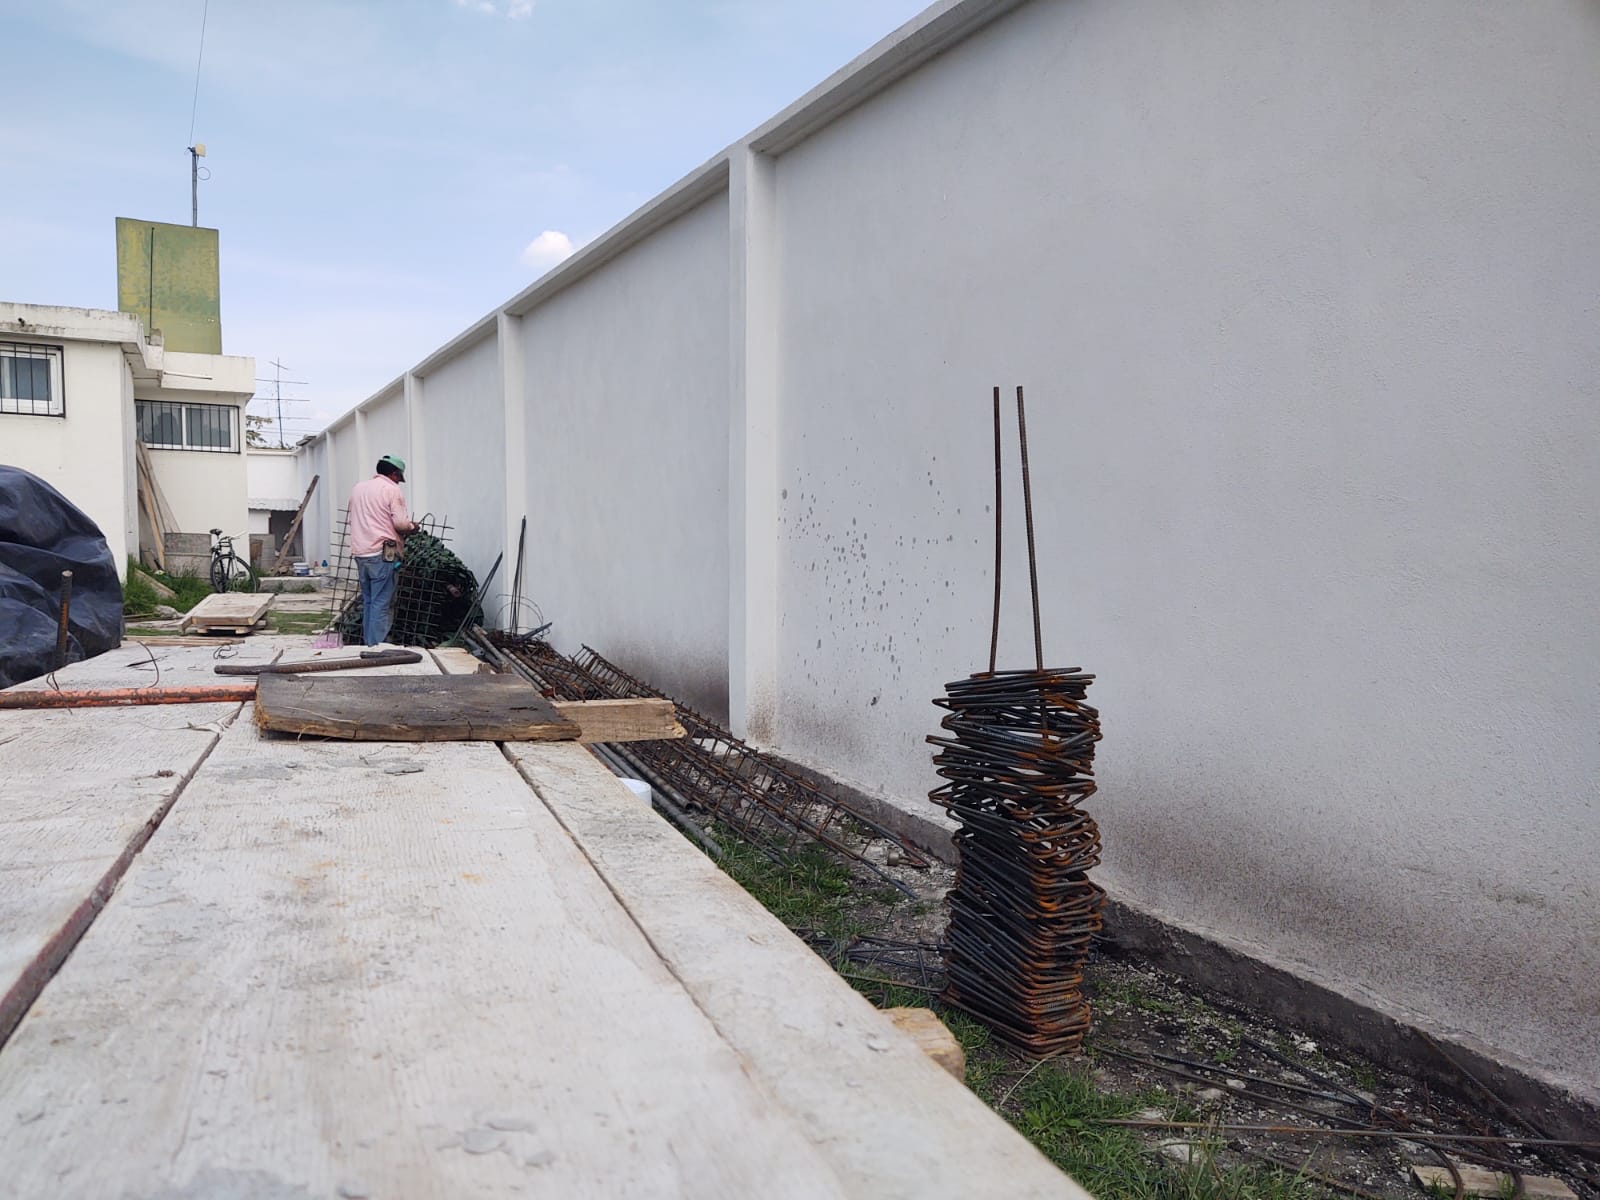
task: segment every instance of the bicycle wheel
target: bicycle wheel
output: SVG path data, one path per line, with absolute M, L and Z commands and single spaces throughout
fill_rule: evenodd
M 210 580 L 215 592 L 224 593 L 229 590 L 229 578 L 230 574 L 228 562 L 219 555 L 214 554 L 211 561 L 210 570 Z
M 259 575 L 254 566 L 245 559 L 235 556 L 231 566 L 232 585 L 235 590 L 253 593 L 258 590 L 259 582 Z

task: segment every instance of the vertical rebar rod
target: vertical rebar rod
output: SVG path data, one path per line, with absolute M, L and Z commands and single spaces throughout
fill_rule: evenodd
M 1002 550 L 1002 537 L 1003 529 L 1001 512 L 1003 491 L 1002 480 L 1002 440 L 1000 387 L 996 385 L 993 390 L 993 411 L 995 466 L 995 546 L 994 599 L 989 666 L 989 674 L 993 675 L 997 667 L 998 636 L 1001 610 Z
M 1029 471 L 1023 386 L 1017 385 L 1017 401 L 1022 479 L 1030 579 L 1036 661 L 1037 669 L 1043 673 L 1042 637 L 1033 516 L 1031 502 L 1031 485 Z
M 69 569 L 61 572 L 62 580 L 55 670 L 59 670 L 66 665 L 69 639 L 69 618 L 73 573 Z

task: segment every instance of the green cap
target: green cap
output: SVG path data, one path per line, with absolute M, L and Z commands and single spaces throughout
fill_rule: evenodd
M 389 454 L 382 456 L 379 463 L 390 465 L 400 472 L 403 478 L 406 467 L 404 460 L 396 455 Z

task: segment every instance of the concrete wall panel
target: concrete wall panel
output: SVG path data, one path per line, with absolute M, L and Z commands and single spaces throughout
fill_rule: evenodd
M 943 682 L 985 665 L 991 578 L 989 385 L 1029 385 L 1047 659 L 1101 672 L 1093 697 L 1107 715 L 1097 811 L 1106 834 L 1105 880 L 1124 899 L 1589 1091 L 1600 1092 L 1600 1013 L 1588 982 L 1600 972 L 1597 808 L 1600 634 L 1591 614 L 1600 563 L 1592 516 L 1600 475 L 1593 264 L 1600 263 L 1600 28 L 1591 5 L 1466 6 L 1448 0 L 1364 10 L 1245 1 L 1180 8 L 1151 0 L 1027 4 L 779 159 L 782 543 L 779 734 L 784 749 L 913 805 L 936 783 L 924 744 Z M 1018 498 L 1012 474 L 1004 667 L 1032 661 Z
M 698 706 L 722 714 L 727 704 L 728 215 L 725 196 L 704 203 L 523 317 L 527 447 L 528 591 L 555 625 L 551 636 L 569 651 L 585 641 Z
M 418 447 L 415 492 L 435 515 L 449 520 L 451 548 L 483 582 L 504 545 L 505 477 L 503 466 L 504 413 L 496 339 L 492 335 L 433 368 L 419 381 L 422 444 Z M 510 589 L 510 569 L 504 563 L 484 601 L 489 624 L 497 626 Z
M 370 474 L 378 458 L 385 454 L 396 454 L 404 461 L 410 457 L 410 445 L 409 426 L 403 393 L 397 390 L 367 408 L 365 413 L 366 431 L 366 457 L 372 461 L 363 460 L 360 464 L 365 474 Z

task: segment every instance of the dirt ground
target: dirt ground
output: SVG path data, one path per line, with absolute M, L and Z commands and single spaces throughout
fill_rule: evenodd
M 1582 1200 L 1600 1200 L 1600 1168 L 1570 1151 L 1503 1144 L 1422 1140 L 1428 1133 L 1506 1138 L 1529 1132 L 1463 1077 L 1461 1092 L 1446 1095 L 1347 1048 L 1321 1044 L 1293 1026 L 1265 1017 L 1238 997 L 1208 995 L 1143 962 L 1098 948 L 1087 963 L 1086 988 L 1095 1022 L 1075 1066 L 1109 1096 L 1149 1100 L 1131 1119 L 1152 1124 L 1135 1130 L 1148 1152 L 1180 1166 L 1202 1158 L 1222 1168 L 1244 1164 L 1281 1168 L 1308 1188 L 1336 1194 L 1416 1200 L 1429 1194 L 1412 1176 L 1412 1167 L 1478 1167 L 1503 1173 L 1505 1196 L 1516 1195 L 1516 1175 L 1558 1177 Z M 935 1003 L 943 979 L 939 947 L 947 915 L 942 900 L 954 881 L 955 870 L 939 862 L 920 870 L 896 862 L 898 854 L 880 844 L 864 848 L 876 865 L 915 894 L 911 900 L 885 888 L 883 878 L 856 866 L 854 919 L 865 934 L 840 969 L 895 978 Z M 1002 1096 L 1032 1069 L 1033 1061 L 1017 1054 L 991 1085 Z M 1417 1130 L 1418 1138 L 1289 1132 L 1289 1128 L 1353 1129 Z M 1437 1194 L 1449 1198 L 1455 1190 L 1450 1179 Z M 1194 1128 L 1161 1128 L 1161 1123 L 1186 1124 Z

